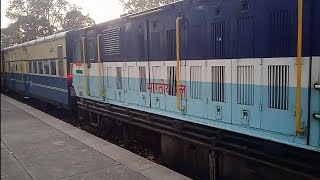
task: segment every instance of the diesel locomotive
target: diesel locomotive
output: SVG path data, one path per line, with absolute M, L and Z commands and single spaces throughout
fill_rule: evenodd
M 278 179 L 285 177 L 312 179 L 320 178 L 320 11 L 320 0 L 184 0 L 138 13 L 126 14 L 117 19 L 81 29 L 64 32 L 40 39 L 3 49 L 1 53 L 2 57 L 1 82 L 5 88 L 49 103 L 69 109 L 78 115 L 80 120 L 98 126 L 105 126 L 107 121 L 141 127 L 161 134 L 161 151 L 164 164 L 193 178 L 200 179 L 243 179 Z

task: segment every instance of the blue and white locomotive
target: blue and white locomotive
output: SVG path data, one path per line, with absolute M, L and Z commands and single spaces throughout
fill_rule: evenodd
M 21 78 L 21 73 L 6 72 L 7 88 L 18 89 L 40 97 L 47 97 L 63 104 L 68 104 L 67 98 L 78 102 L 79 108 L 98 115 L 106 115 L 116 109 L 123 109 L 119 113 L 119 119 L 137 125 L 133 114 L 145 115 L 141 127 L 149 129 L 154 126 L 164 127 L 169 123 L 178 121 L 182 127 L 201 127 L 194 137 L 201 138 L 202 128 L 214 132 L 218 130 L 224 134 L 232 133 L 232 138 L 245 137 L 243 143 L 253 138 L 257 142 L 271 142 L 265 146 L 256 144 L 252 146 L 257 148 L 255 153 L 260 150 L 272 149 L 279 146 L 279 154 L 284 157 L 287 150 L 283 150 L 282 146 L 301 153 L 287 159 L 301 162 L 307 158 L 319 162 L 320 140 L 320 92 L 319 88 L 320 78 L 320 0 L 262 0 L 258 1 L 248 0 L 185 0 L 139 13 L 124 15 L 120 18 L 86 28 L 66 33 L 66 58 L 63 82 L 53 85 L 48 79 L 41 82 L 40 78 L 50 78 L 41 73 L 38 82 L 33 69 L 29 69 Z M 308 164 L 314 167 L 310 172 L 310 177 L 319 177 L 319 164 Z M 59 90 L 66 92 L 64 96 L 50 94 Z M 150 118 L 154 115 L 163 118 L 166 123 Z M 17 49 L 19 45 L 5 50 L 5 56 L 12 49 Z M 67 73 L 72 77 L 72 84 L 67 82 Z M 27 85 L 19 89 L 20 79 Z M 243 146 L 246 154 L 250 143 Z M 120 117 L 121 112 L 126 115 L 129 110 L 131 115 Z M 51 79 L 59 79 L 57 73 Z M 220 177 L 236 177 L 222 174 Z M 157 132 L 163 132 L 158 127 Z M 70 95 L 74 90 L 75 96 Z M 223 141 L 228 142 L 227 137 Z M 127 121 L 128 117 L 133 119 Z

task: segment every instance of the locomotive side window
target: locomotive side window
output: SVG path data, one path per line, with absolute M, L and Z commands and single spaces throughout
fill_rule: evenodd
M 170 60 L 174 60 L 176 57 L 176 30 L 174 29 L 170 30 L 167 30 L 166 33 L 167 49 L 167 59 Z
M 58 68 L 59 72 L 58 72 L 60 77 L 64 77 L 64 73 L 63 58 L 64 60 L 63 56 L 63 52 L 62 45 L 60 45 L 57 47 L 57 51 L 58 55 L 57 53 L 58 61 Z
M 202 79 L 201 75 L 202 71 L 202 67 L 200 66 L 191 66 L 190 69 L 190 94 L 192 99 L 200 99 L 202 98 L 201 91 L 202 87 L 201 86 Z
M 131 77 L 135 77 L 134 72 L 135 74 L 134 70 L 134 67 L 132 66 L 128 66 L 128 77 L 130 78 Z M 128 89 L 134 91 L 135 89 L 135 81 L 134 80 L 130 80 L 129 78 L 128 83 Z
M 212 66 L 211 69 L 211 75 L 212 85 L 211 83 L 212 91 L 212 101 L 221 102 L 225 102 L 225 66 Z
M 82 48 L 81 43 L 83 42 L 79 41 L 75 41 L 77 42 L 74 42 L 74 47 L 73 51 L 74 59 L 76 62 L 81 62 L 82 60 Z
M 38 61 L 39 70 L 39 74 L 43 74 L 43 65 L 42 61 Z
M 52 75 L 56 75 L 56 60 L 50 60 L 51 76 Z
M 144 66 L 140 66 L 139 69 L 139 80 L 140 88 L 140 92 L 146 92 L 146 71 Z
M 116 67 L 116 85 L 117 89 L 122 90 L 122 68 L 120 67 Z
M 111 81 L 112 75 L 112 67 L 107 67 L 107 86 L 108 88 L 112 88 L 113 87 L 112 84 L 112 79 Z
M 167 78 L 169 89 L 169 90 L 168 94 L 174 96 L 176 96 L 176 66 L 168 66 L 167 69 L 167 74 L 168 80 Z

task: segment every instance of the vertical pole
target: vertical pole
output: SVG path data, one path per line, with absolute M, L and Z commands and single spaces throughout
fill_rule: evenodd
M 97 37 L 97 47 L 98 53 L 97 51 L 98 55 L 98 66 L 99 82 L 100 97 L 104 96 L 102 84 L 101 69 L 101 62 L 100 47 L 100 38 L 101 34 L 100 33 Z
M 88 89 L 87 74 L 86 69 L 87 71 L 86 58 L 86 51 L 85 42 L 86 38 L 84 37 L 83 36 L 82 41 L 83 58 L 84 74 L 84 82 L 86 93 L 89 94 Z
M 303 0 L 298 0 L 298 23 L 297 42 L 297 79 L 296 98 L 296 132 L 302 134 L 304 132 L 301 126 L 301 76 L 302 56 L 302 37 L 303 17 Z
M 180 21 L 182 18 L 183 17 L 178 17 L 176 20 L 176 64 L 177 68 L 176 77 L 177 84 L 176 88 L 177 102 L 177 106 L 180 111 L 183 111 L 184 109 L 185 108 L 181 106 L 181 101 L 180 84 L 180 52 Z

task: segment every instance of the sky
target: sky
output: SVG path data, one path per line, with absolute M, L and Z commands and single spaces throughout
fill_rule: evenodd
M 66 0 L 68 1 L 81 7 L 82 7 L 82 13 L 86 15 L 88 13 L 90 14 L 89 15 L 97 24 L 103 22 L 114 19 L 120 17 L 121 14 L 123 14 L 122 10 L 122 6 L 119 0 Z M 9 23 L 10 25 L 10 20 L 5 17 L 5 10 L 7 9 L 9 2 L 9 0 L 1 0 L 1 28 L 7 27 Z

